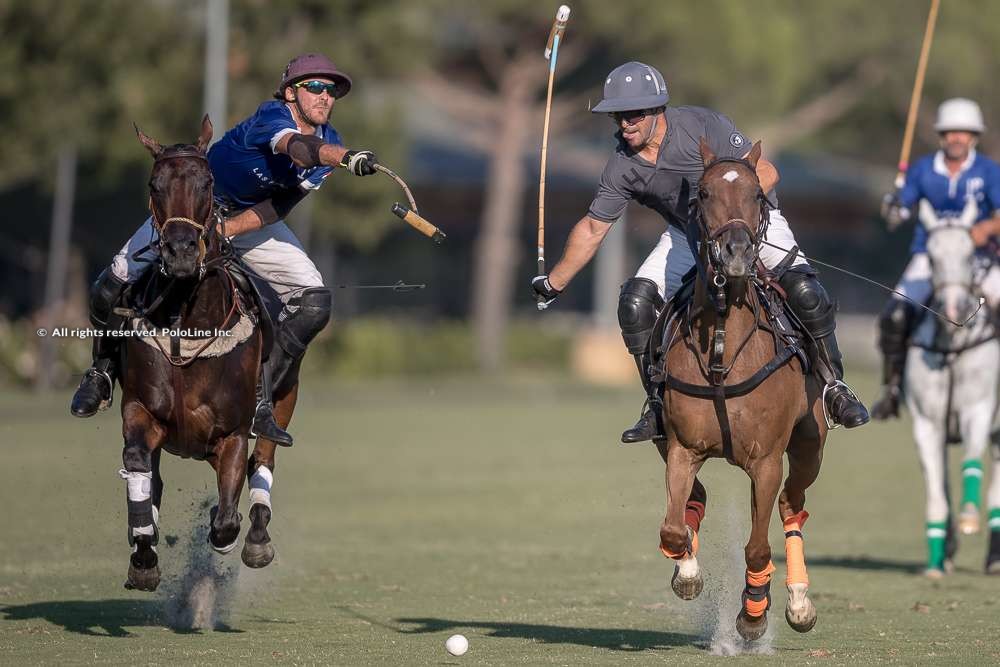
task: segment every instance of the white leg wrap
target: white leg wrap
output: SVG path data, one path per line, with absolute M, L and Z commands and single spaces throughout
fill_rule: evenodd
M 271 509 L 270 493 L 273 482 L 273 474 L 266 466 L 260 465 L 249 480 L 250 494 L 250 504 L 261 504 Z
M 132 472 L 121 469 L 119 472 L 120 477 L 127 481 L 127 492 L 129 500 L 135 502 L 147 500 L 151 498 L 151 488 L 152 472 Z

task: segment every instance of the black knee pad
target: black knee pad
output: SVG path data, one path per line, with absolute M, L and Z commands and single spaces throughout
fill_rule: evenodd
M 276 339 L 283 350 L 294 359 L 302 357 L 307 346 L 329 322 L 332 304 L 332 291 L 327 287 L 307 288 L 301 294 L 289 300 L 288 305 L 279 317 L 279 324 Z
M 104 329 L 108 327 L 112 316 L 112 310 L 122 294 L 127 284 L 116 277 L 109 268 L 106 268 L 92 285 L 90 293 L 90 321 L 97 328 Z
M 882 352 L 889 355 L 905 356 L 908 340 L 914 328 L 917 318 L 917 307 L 911 302 L 897 298 L 890 298 L 879 317 L 879 346 Z
M 631 354 L 640 355 L 646 351 L 649 336 L 654 325 L 659 311 L 663 307 L 664 302 L 654 281 L 644 278 L 631 278 L 622 285 L 618 307 L 618 318 L 625 344 Z
M 823 338 L 833 333 L 836 327 L 836 305 L 825 290 L 811 267 L 794 267 L 785 272 L 779 282 L 787 294 L 789 306 L 802 323 L 815 338 Z

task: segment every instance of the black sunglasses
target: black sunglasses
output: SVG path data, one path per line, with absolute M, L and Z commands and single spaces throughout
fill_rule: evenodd
M 628 125 L 634 125 L 640 122 L 646 117 L 650 115 L 654 115 L 659 109 L 650 108 L 650 109 L 633 110 L 618 112 L 612 112 L 607 115 L 614 120 L 616 124 L 620 124 L 623 119 Z
M 340 86 L 336 83 L 328 83 L 316 80 L 312 80 L 296 83 L 295 86 L 304 88 L 313 95 L 318 95 L 325 91 L 332 97 L 336 97 Z

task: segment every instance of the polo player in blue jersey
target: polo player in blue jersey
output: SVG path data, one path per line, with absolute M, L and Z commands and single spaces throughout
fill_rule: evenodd
M 975 197 L 979 207 L 978 219 L 971 230 L 973 240 L 983 254 L 1000 229 L 1000 164 L 975 151 L 979 136 L 986 130 L 981 111 L 975 101 L 955 97 L 940 104 L 934 128 L 939 134 L 939 151 L 920 159 L 908 170 L 904 187 L 898 194 L 886 195 L 881 213 L 891 230 L 910 219 L 919 201 L 926 198 L 938 218 L 959 217 L 969 197 Z M 895 296 L 889 300 L 879 320 L 879 346 L 883 354 L 883 383 L 881 395 L 872 406 L 872 418 L 883 420 L 898 416 L 908 342 L 918 320 L 918 308 L 906 299 Z M 914 302 L 925 304 L 934 290 L 931 283 L 932 268 L 927 253 L 927 231 L 918 223 L 910 249 L 911 257 L 896 289 Z M 1000 283 L 993 272 L 981 285 L 990 301 L 1000 300 Z
M 209 150 L 208 158 L 214 178 L 214 197 L 226 217 L 219 228 L 243 262 L 275 291 L 283 303 L 275 331 L 275 343 L 259 380 L 252 434 L 289 446 L 293 438 L 274 421 L 271 386 L 278 386 L 304 354 L 307 346 L 329 321 L 333 294 L 283 218 L 310 192 L 320 187 L 337 165 L 359 177 L 375 174 L 375 154 L 367 150 L 348 150 L 329 121 L 334 104 L 351 90 L 352 80 L 322 54 L 304 54 L 288 62 L 272 100 L 262 103 L 255 113 L 232 128 Z M 120 328 L 124 320 L 112 310 L 128 284 L 135 282 L 159 257 L 158 239 L 150 218 L 146 220 L 101 274 L 91 289 L 90 316 L 94 327 L 106 331 Z M 114 382 L 119 372 L 118 338 L 106 336 L 94 338 L 94 359 L 72 400 L 71 413 L 86 418 L 111 405 Z

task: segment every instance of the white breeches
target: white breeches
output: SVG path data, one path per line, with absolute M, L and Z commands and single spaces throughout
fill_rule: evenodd
M 687 239 L 682 231 L 671 225 L 661 236 L 656 246 L 639 268 L 636 277 L 646 278 L 655 282 L 661 295 L 666 299 L 671 298 L 680 286 L 682 277 L 695 265 L 695 259 L 691 252 Z M 769 210 L 769 223 L 764 239 L 784 249 L 780 249 L 762 244 L 760 251 L 760 259 L 767 268 L 773 268 L 786 256 L 788 251 L 797 244 L 787 221 L 778 209 Z M 807 260 L 800 255 L 794 260 L 793 265 L 807 264 Z
M 294 234 L 283 221 L 277 221 L 260 229 L 233 237 L 229 239 L 235 251 L 250 268 L 268 282 L 284 303 L 306 288 L 324 286 L 322 277 Z M 112 263 L 112 272 L 118 279 L 127 282 L 134 282 L 159 253 L 154 242 L 157 236 L 150 217 L 133 235 L 115 257 Z M 150 248 L 136 258 L 134 254 L 144 247 L 151 244 Z

